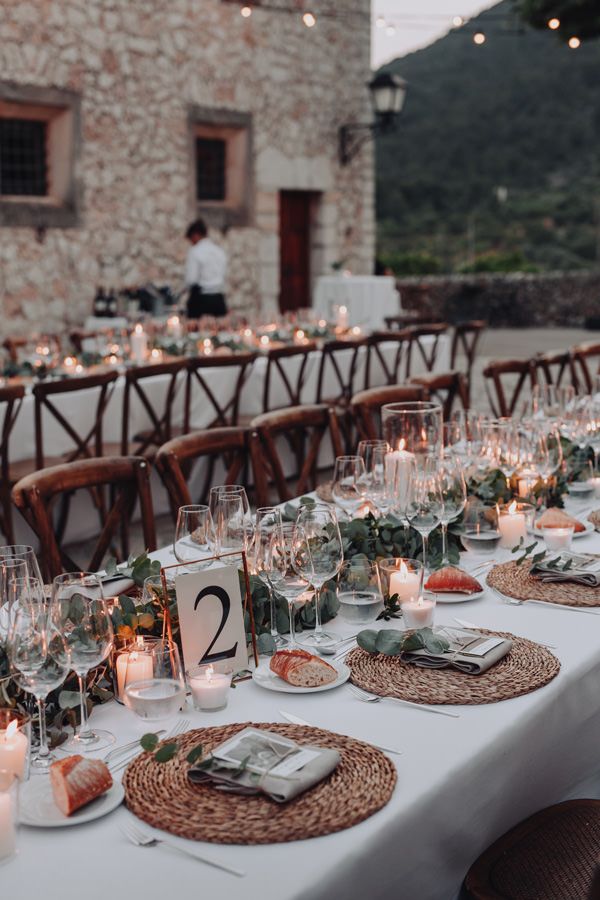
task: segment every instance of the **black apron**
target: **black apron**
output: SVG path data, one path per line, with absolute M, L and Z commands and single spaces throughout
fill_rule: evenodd
M 195 284 L 190 289 L 187 304 L 187 314 L 188 318 L 195 319 L 204 316 L 222 317 L 227 315 L 227 308 L 224 295 L 221 293 L 204 293 L 199 285 Z

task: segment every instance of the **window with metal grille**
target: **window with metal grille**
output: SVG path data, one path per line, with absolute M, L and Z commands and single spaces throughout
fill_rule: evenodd
M 197 199 L 201 201 L 224 201 L 226 197 L 226 141 L 222 139 L 210 139 L 199 136 L 196 140 L 196 167 Z
M 14 118 L 0 118 L 0 195 L 9 196 L 47 196 L 48 190 L 46 148 L 47 122 L 38 120 Z

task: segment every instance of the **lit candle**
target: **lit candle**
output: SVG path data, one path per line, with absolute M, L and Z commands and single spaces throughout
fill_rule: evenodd
M 260 343 L 263 348 L 267 348 L 268 347 L 270 343 L 270 339 L 268 335 L 262 335 L 260 339 Z
M 176 340 L 182 337 L 182 327 L 180 319 L 178 315 L 173 315 L 167 319 L 167 334 Z
M 393 496 L 396 496 L 401 485 L 410 478 L 414 459 L 414 454 L 404 450 L 406 443 L 402 437 L 399 442 L 398 449 L 389 452 L 385 454 L 384 463 L 386 483 Z
M 401 604 L 402 615 L 404 624 L 407 630 L 418 629 L 433 626 L 434 619 L 435 601 L 431 599 L 419 597 Z
M 75 358 L 71 356 L 66 356 L 63 361 L 63 368 L 66 372 L 70 373 L 74 373 L 77 363 Z
M 153 678 L 153 663 L 151 655 L 144 652 L 142 639 L 140 649 L 120 653 L 117 658 L 117 689 L 119 699 L 124 700 L 124 695 L 125 687 L 134 682 L 148 680 Z
M 14 777 L 11 772 L 2 771 L 0 774 L 0 861 L 7 859 L 15 853 L 16 849 L 16 806 L 15 799 L 13 795 L 16 790 L 14 783 Z
M 519 512 L 517 502 L 513 501 L 506 510 L 499 509 L 498 514 L 498 527 L 501 537 L 500 546 L 507 549 L 511 549 L 519 545 L 521 538 L 526 539 L 526 518 L 524 512 Z
M 305 337 L 305 333 L 302 329 L 298 329 L 295 334 L 295 339 L 298 343 L 302 343 L 304 341 Z
M 337 310 L 336 322 L 337 326 L 341 329 L 347 329 L 348 325 L 348 311 L 346 305 L 340 305 Z
M 318 327 L 321 329 L 325 329 L 327 326 L 327 321 L 324 319 L 320 319 L 318 322 Z
M 152 348 L 150 356 L 152 362 L 156 363 L 161 362 L 163 358 L 163 354 L 162 350 L 157 348 Z
M 229 691 L 231 683 L 231 674 L 215 672 L 212 665 L 199 667 L 190 674 L 189 682 L 195 705 L 199 710 L 218 710 L 224 708 L 227 704 Z
M 6 770 L 13 773 L 17 778 L 22 779 L 24 775 L 28 748 L 28 741 L 27 737 L 23 732 L 19 730 L 17 719 L 13 719 L 7 726 L 5 730 L 0 731 L 0 769 Z
M 133 360 L 138 363 L 143 363 L 147 355 L 148 343 L 148 338 L 141 323 L 135 324 L 135 326 L 130 338 L 131 355 Z
M 542 533 L 547 549 L 552 551 L 559 550 L 570 550 L 574 530 L 574 526 L 542 528 Z
M 117 366 L 119 362 L 118 358 L 116 355 L 112 354 L 107 358 L 107 364 L 111 366 Z
M 83 373 L 84 369 L 83 365 L 77 363 L 74 369 L 75 374 L 79 374 Z
M 212 339 L 206 338 L 203 340 L 202 349 L 204 354 L 209 355 L 212 353 L 213 347 Z
M 518 493 L 519 497 L 526 498 L 532 494 L 533 490 L 539 479 L 538 473 L 527 470 L 522 473 L 518 476 Z
M 356 337 L 360 336 L 362 332 L 361 333 L 361 328 L 358 326 L 354 326 L 351 330 L 352 335 Z
M 400 602 L 415 600 L 418 598 L 420 589 L 420 576 L 418 572 L 411 571 L 407 566 L 405 562 L 401 560 L 399 569 L 390 574 L 389 590 L 390 596 L 397 594 Z

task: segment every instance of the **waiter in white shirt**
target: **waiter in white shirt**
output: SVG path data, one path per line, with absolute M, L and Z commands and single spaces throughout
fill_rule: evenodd
M 224 287 L 227 265 L 227 257 L 223 249 L 208 237 L 206 224 L 201 218 L 190 224 L 185 235 L 191 245 L 187 255 L 185 281 L 190 290 L 187 305 L 187 314 L 189 318 L 198 318 L 204 315 L 219 317 L 227 315 L 227 309 L 224 293 Z

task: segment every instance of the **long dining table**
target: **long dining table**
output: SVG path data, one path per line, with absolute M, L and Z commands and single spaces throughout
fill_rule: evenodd
M 513 699 L 472 706 L 451 706 L 460 718 L 449 718 L 385 700 L 379 703 L 361 703 L 346 686 L 314 695 L 273 693 L 248 680 L 231 692 L 227 709 L 204 714 L 189 707 L 183 712 L 193 728 L 230 723 L 282 723 L 282 710 L 332 732 L 400 749 L 403 755 L 390 755 L 399 777 L 390 802 L 370 818 L 346 830 L 314 839 L 260 846 L 198 844 L 173 837 L 176 843 L 244 869 L 247 875 L 240 879 L 180 855 L 167 847 L 141 849 L 128 843 L 119 828 L 134 819 L 124 805 L 104 818 L 78 827 L 53 829 L 23 827 L 19 837 L 20 855 L 3 868 L 0 877 L 4 897 L 30 898 L 54 884 L 53 893 L 62 900 L 99 900 L 115 894 L 162 900 L 166 891 L 179 900 L 197 900 L 198 896 L 246 900 L 330 900 L 341 896 L 347 900 L 454 900 L 466 871 L 479 853 L 511 826 L 547 805 L 576 796 L 600 796 L 598 753 L 600 736 L 600 609 L 586 612 L 531 603 L 509 604 L 487 586 L 482 597 L 460 604 L 437 604 L 436 624 L 454 625 L 456 616 L 482 628 L 512 633 L 548 645 L 560 662 L 560 673 L 543 688 Z M 131 711 L 113 701 L 93 709 L 91 725 L 112 730 L 121 744 L 149 730 Z M 600 535 L 592 533 L 576 540 L 576 550 L 600 552 Z M 461 565 L 471 571 L 486 557 L 463 552 Z M 338 618 L 326 626 L 340 636 L 350 634 L 353 628 Z M 166 565 L 174 561 L 170 547 L 153 554 Z M 511 553 L 498 549 L 493 558 L 504 562 Z M 393 621 L 380 627 L 402 627 Z M 569 508 L 577 516 L 577 504 Z

